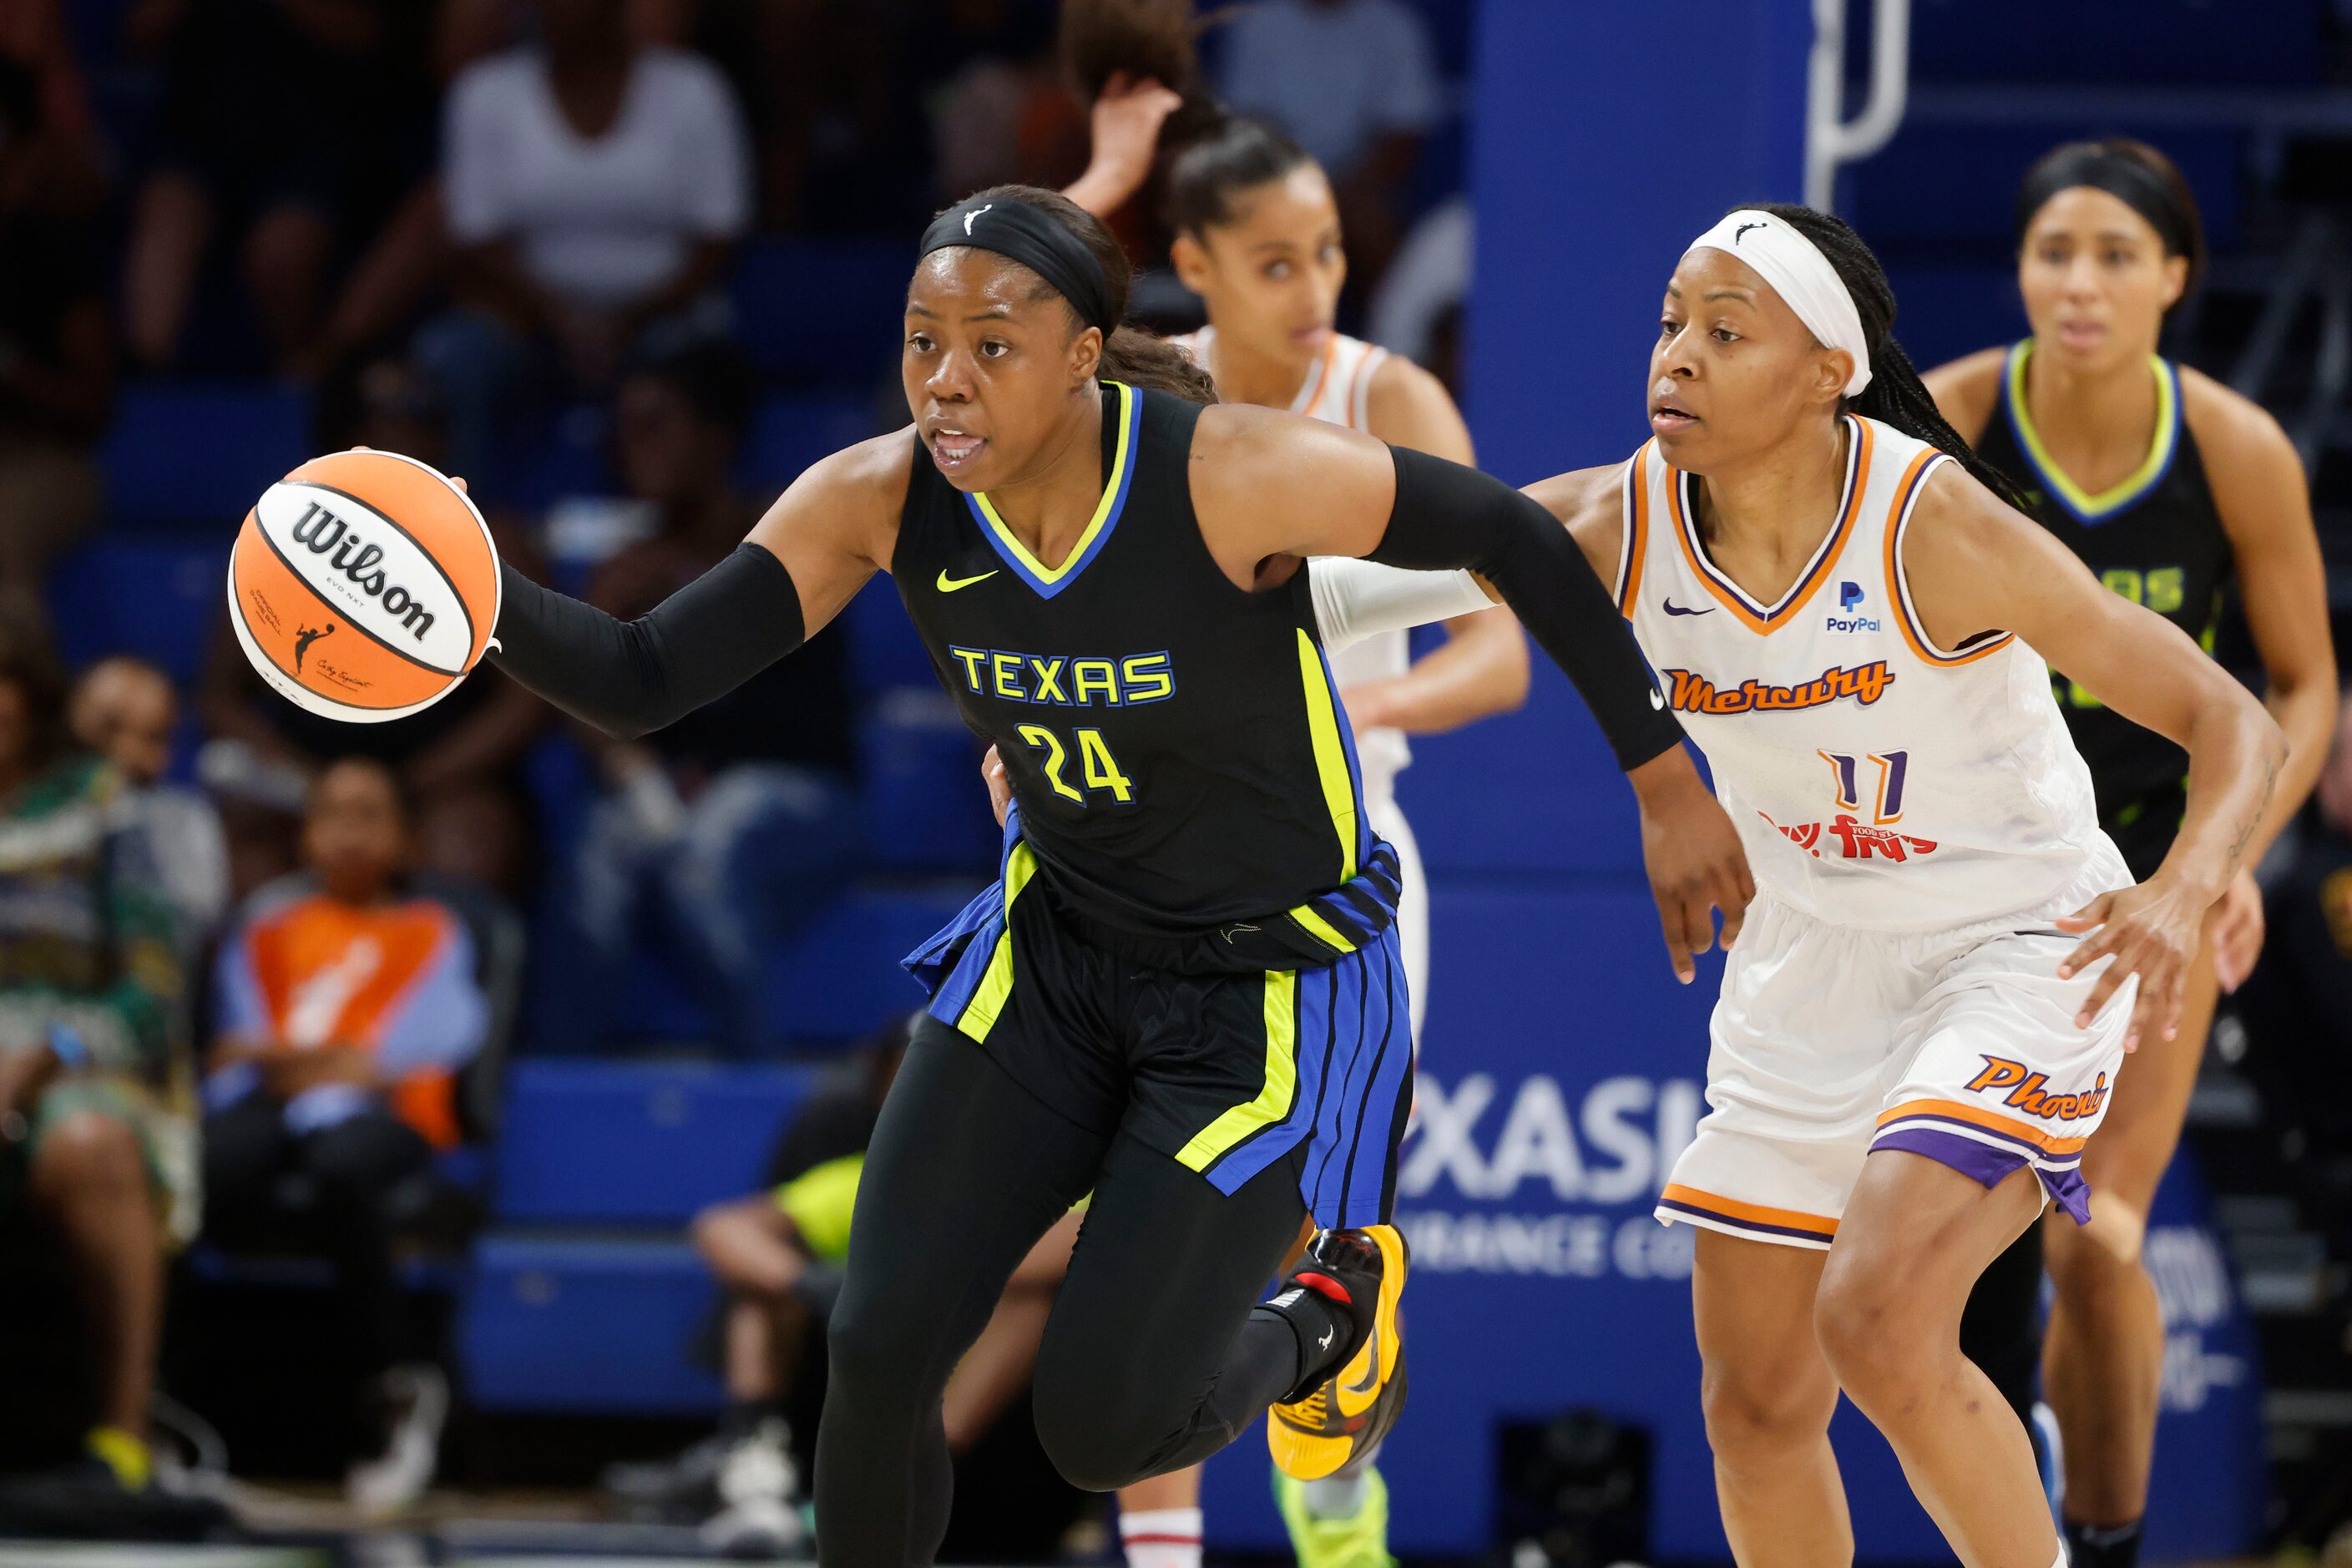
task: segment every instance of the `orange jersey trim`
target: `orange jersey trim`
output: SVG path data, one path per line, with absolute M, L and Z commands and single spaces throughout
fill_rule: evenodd
M 1956 667 L 1970 663 L 2000 650 L 2015 639 L 2010 632 L 1977 647 L 1954 655 L 1937 651 L 1914 616 L 1900 561 L 1901 539 L 1928 473 L 1947 455 L 1930 447 L 1916 456 L 1898 483 L 1884 536 L 1885 567 L 1889 597 L 1894 604 L 1896 622 L 1914 654 L 1927 664 L 1941 667 Z
M 1840 1224 L 1836 1218 L 1745 1203 L 1677 1184 L 1667 1184 L 1661 1194 L 1661 1200 L 1685 1204 L 1727 1220 L 1813 1232 L 1824 1238 L 1834 1237 Z
M 1646 457 L 1655 441 L 1652 440 L 1638 449 L 1629 467 L 1627 482 L 1629 492 L 1625 508 L 1627 535 L 1617 599 L 1622 615 L 1630 621 L 1633 616 L 1645 560 L 1649 512 Z
M 1765 636 L 1791 621 L 1831 574 L 1853 531 L 1869 473 L 1874 437 L 1867 420 L 1852 419 L 1854 437 L 1841 513 L 1831 537 L 1804 574 L 1774 607 L 1759 612 L 1739 589 L 1708 563 L 1698 544 L 1695 524 L 1686 513 L 1682 496 L 1684 476 L 1679 470 L 1668 469 L 1666 491 L 1678 541 L 1692 572 L 1717 601 L 1753 631 Z
M 1975 1106 L 1941 1100 L 1913 1100 L 1887 1110 L 1879 1117 L 1876 1125 L 1880 1130 L 1897 1121 L 1922 1115 L 1955 1120 L 1983 1128 L 2034 1145 L 2053 1157 L 2076 1154 L 2087 1144 L 2087 1138 L 2057 1139 L 2025 1122 L 1991 1113 Z

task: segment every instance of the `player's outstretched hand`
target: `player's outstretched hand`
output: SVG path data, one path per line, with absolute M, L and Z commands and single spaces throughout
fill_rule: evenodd
M 1696 976 L 1695 959 L 1715 944 L 1714 910 L 1722 913 L 1721 944 L 1727 952 L 1738 936 L 1755 887 L 1737 831 L 1682 747 L 1678 746 L 1630 773 L 1640 806 L 1644 859 L 1670 958 L 1679 983 L 1689 984 Z
M 2138 987 L 2124 1043 L 2126 1051 L 2136 1050 L 2153 1030 L 2168 1040 L 2175 1037 L 2183 1003 L 2185 979 L 2201 943 L 2205 921 L 2213 900 L 2200 891 L 2160 874 L 2149 881 L 2099 896 L 2075 913 L 2059 918 L 2054 924 L 2068 934 L 2093 933 L 2061 962 L 2058 975 L 2070 979 L 2104 959 L 2111 959 L 2075 1018 L 2077 1027 L 2088 1027 L 2128 977 L 2137 976 Z

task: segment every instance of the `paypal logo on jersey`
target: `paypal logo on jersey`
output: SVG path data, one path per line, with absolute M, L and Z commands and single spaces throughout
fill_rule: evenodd
M 1833 632 L 1875 632 L 1881 629 L 1881 622 L 1876 618 L 1858 611 L 1866 595 L 1860 584 L 1851 579 L 1840 583 L 1839 593 L 1840 613 L 1825 617 L 1825 629 Z

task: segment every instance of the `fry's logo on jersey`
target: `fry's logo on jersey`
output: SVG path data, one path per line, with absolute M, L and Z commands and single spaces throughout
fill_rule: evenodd
M 1793 687 L 1770 686 L 1749 679 L 1732 689 L 1720 689 L 1704 678 L 1685 669 L 1669 669 L 1664 672 L 1670 683 L 1669 700 L 1674 710 L 1720 715 L 1807 710 L 1851 698 L 1865 707 L 1875 702 L 1896 679 L 1884 659 L 1851 668 L 1833 667 L 1813 680 Z
M 1984 1054 L 1985 1068 L 1966 1086 L 1969 1090 L 1985 1092 L 2011 1089 L 2001 1103 L 2007 1108 L 2042 1121 L 2083 1121 L 2097 1115 L 2109 1092 L 2109 1080 L 2105 1071 L 2098 1074 L 2091 1089 L 2078 1094 L 2052 1095 L 2046 1092 L 2047 1075 L 2031 1071 L 2023 1063 Z
M 1783 826 L 1759 811 L 1759 816 L 1785 837 L 1817 858 L 1823 858 L 1825 844 L 1840 847 L 1843 859 L 1865 860 L 1877 857 L 1897 863 L 1905 863 L 1912 857 L 1931 855 L 1939 847 L 1935 841 L 1896 833 L 1886 827 L 1866 825 L 1850 814 L 1841 813 L 1827 824 L 1827 839 L 1822 822 Z

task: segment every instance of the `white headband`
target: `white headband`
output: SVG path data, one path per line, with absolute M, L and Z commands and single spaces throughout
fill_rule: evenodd
M 1808 237 L 1768 213 L 1753 209 L 1734 210 L 1692 243 L 1688 248 L 1712 247 L 1733 255 L 1751 268 L 1777 292 L 1822 344 L 1851 353 L 1854 367 L 1843 389 L 1846 396 L 1857 395 L 1871 383 L 1873 373 L 1858 312 L 1848 289 L 1832 264 Z

